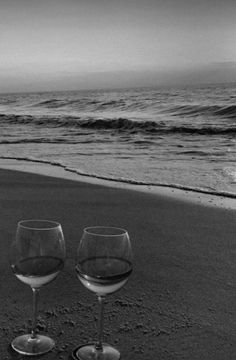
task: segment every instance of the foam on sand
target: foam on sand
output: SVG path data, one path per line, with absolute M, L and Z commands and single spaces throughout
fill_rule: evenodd
M 183 201 L 187 201 L 199 203 L 208 206 L 214 206 L 232 209 L 236 209 L 236 200 L 233 194 L 225 192 L 226 193 L 218 193 L 207 191 L 204 189 L 197 189 L 174 184 L 172 186 L 168 184 L 163 184 L 157 185 L 127 182 L 121 179 L 113 179 L 86 174 L 75 169 L 69 168 L 58 162 L 49 162 L 32 158 L 27 158 L 25 159 L 20 157 L 17 159 L 9 157 L 4 158 L 0 158 L 0 168 L 20 171 L 38 174 L 76 181 L 84 182 L 117 188 L 124 188 L 132 190 L 139 191 L 155 195 L 155 194 L 165 196 L 174 197 L 182 200 Z

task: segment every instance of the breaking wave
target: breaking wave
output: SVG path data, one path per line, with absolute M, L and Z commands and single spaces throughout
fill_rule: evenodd
M 79 117 L 69 116 L 34 116 L 30 115 L 0 114 L 0 122 L 10 124 L 18 124 L 53 127 L 78 128 L 90 129 L 132 132 L 156 133 L 161 134 L 174 134 L 178 133 L 180 134 L 203 135 L 221 135 L 223 134 L 232 135 L 236 134 L 236 126 L 224 125 L 207 125 L 209 126 L 203 125 L 198 127 L 193 125 L 170 126 L 164 123 L 163 121 L 159 122 L 145 120 L 141 121 L 133 120 L 125 118 L 101 119 L 89 118 L 83 119 Z
M 90 99 L 86 97 L 85 98 L 81 97 L 76 99 L 64 98 L 53 98 L 46 100 L 41 101 L 37 103 L 32 104 L 32 107 L 36 107 L 48 109 L 58 109 L 63 107 L 83 109 L 85 112 L 89 107 L 93 106 L 95 111 L 98 110 L 108 110 L 121 109 L 125 110 L 136 109 L 137 111 L 148 108 L 147 106 L 151 109 L 156 109 L 157 103 L 156 99 L 151 99 L 149 103 L 142 101 L 137 101 L 137 99 L 130 101 L 124 98 L 118 99 L 107 100 L 103 99 Z M 209 105 L 193 104 L 184 104 L 172 106 L 168 103 L 168 108 L 160 110 L 161 112 L 171 114 L 169 115 L 176 116 L 192 117 L 203 116 L 212 116 L 232 119 L 236 119 L 236 105 L 232 104 L 227 105 L 213 104 Z M 0 100 L 6 103 L 11 100 L 8 99 L 4 99 Z

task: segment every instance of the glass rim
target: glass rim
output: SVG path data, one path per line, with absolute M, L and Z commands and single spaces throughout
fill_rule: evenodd
M 126 235 L 124 234 L 128 235 L 128 231 L 126 229 L 118 227 L 108 226 L 92 226 L 84 228 L 83 232 L 89 234 L 89 235 L 93 235 L 105 237 L 106 236 L 108 237 Z M 101 229 L 112 230 L 110 231 L 115 230 L 118 232 L 116 233 L 100 233 L 95 231 L 98 230 L 103 230 Z
M 61 225 L 59 222 L 51 220 L 39 219 L 30 219 L 26 220 L 21 220 L 18 222 L 18 226 L 25 229 L 38 230 L 44 231 L 45 230 L 50 230 L 55 229 L 59 227 L 61 227 Z M 41 227 L 40 228 L 39 224 L 41 224 L 40 223 L 45 225 Z M 30 227 L 30 223 L 33 224 L 35 224 L 35 226 L 31 225 Z M 46 225 L 47 223 L 48 225 L 48 226 Z M 37 225 L 38 224 L 38 227 Z

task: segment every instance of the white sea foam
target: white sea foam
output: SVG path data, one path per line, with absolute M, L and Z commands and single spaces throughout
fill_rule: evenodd
M 228 167 L 224 168 L 224 171 L 227 176 L 231 179 L 231 182 L 236 184 L 236 167 Z
M 134 179 L 123 178 L 103 176 L 95 173 L 87 173 L 82 170 L 77 169 L 69 167 L 57 161 L 52 161 L 42 160 L 31 157 L 27 158 L 28 157 L 14 157 L 0 156 L 0 159 L 11 160 L 18 160 L 19 162 L 23 161 L 33 163 L 45 164 L 58 167 L 63 169 L 67 172 L 76 174 L 83 177 L 96 179 L 103 180 L 111 182 L 122 183 L 133 185 L 150 186 L 154 187 L 156 186 L 176 189 L 189 191 L 203 194 L 223 196 L 230 198 L 236 198 L 236 194 L 228 191 L 216 191 L 200 187 L 188 186 L 175 183 L 161 182 L 150 182 L 138 181 Z

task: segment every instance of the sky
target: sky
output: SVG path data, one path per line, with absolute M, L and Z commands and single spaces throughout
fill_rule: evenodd
M 142 86 L 178 83 L 184 83 L 236 81 L 236 0 L 82 0 L 0 0 L 0 92 L 11 91 L 53 90 L 133 86 Z

